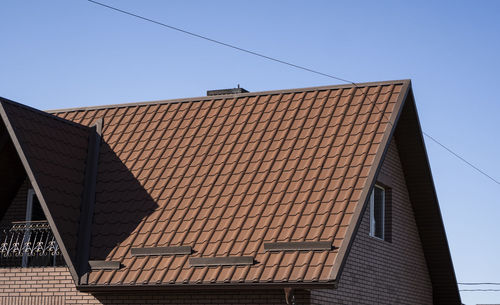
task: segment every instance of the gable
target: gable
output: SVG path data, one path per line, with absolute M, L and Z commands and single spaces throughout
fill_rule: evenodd
M 5 228 L 11 225 L 12 221 L 23 221 L 26 217 L 26 208 L 29 186 L 29 182 L 27 178 L 18 189 L 13 199 L 11 200 L 10 205 L 3 206 L 4 212 L 0 214 L 0 227 Z
M 66 261 L 75 279 L 77 278 L 76 273 L 77 238 L 83 189 L 83 183 L 87 153 L 89 130 L 85 127 L 61 119 L 51 115 L 5 99 L 0 99 L 0 112 L 3 125 L 12 145 L 10 155 L 2 154 L 2 159 L 7 158 L 12 161 L 19 160 L 22 166 L 11 173 L 16 174 L 22 173 L 23 178 L 17 187 L 11 186 L 8 191 L 15 195 L 26 174 L 29 179 L 43 210 Z
M 425 255 L 433 285 L 434 304 L 461 304 L 460 297 L 444 226 L 435 189 L 429 162 L 424 142 L 417 111 L 413 95 L 411 90 L 402 111 L 400 120 L 394 134 L 398 144 L 399 153 L 405 176 L 406 181 Z
M 331 304 L 337 302 L 344 302 L 356 304 L 433 304 L 433 288 L 412 206 L 399 156 L 396 140 L 393 138 L 386 154 L 380 171 L 377 178 L 377 183 L 385 186 L 386 194 L 386 231 L 390 236 L 385 241 L 370 236 L 370 208 L 366 208 L 342 272 L 337 289 L 328 289 L 312 292 L 311 298 L 321 300 L 320 296 L 327 296 L 329 303 L 318 301 L 317 304 Z
M 8 204 L 13 200 L 16 195 L 18 190 L 26 177 L 22 163 L 18 156 L 15 148 L 11 140 L 6 127 L 2 120 L 0 120 L 0 173 L 3 173 L 0 176 L 0 217 L 5 214 L 8 208 Z
M 461 304 L 459 293 L 450 252 L 435 190 L 425 147 L 413 95 L 410 88 L 401 108 L 400 117 L 391 125 L 395 126 L 392 131 L 395 139 L 404 176 L 418 231 L 432 284 L 434 304 Z M 358 231 L 359 223 L 349 228 L 354 232 Z M 350 244 L 343 249 L 349 253 Z M 372 182 L 371 188 L 376 184 L 375 178 Z M 365 208 L 368 204 L 368 200 L 365 196 Z M 345 264 L 345 258 L 340 264 Z M 338 268 L 342 269 L 343 265 Z

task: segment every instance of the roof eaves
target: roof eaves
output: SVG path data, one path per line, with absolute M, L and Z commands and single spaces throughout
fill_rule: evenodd
M 170 291 L 190 291 L 194 288 L 202 290 L 223 290 L 255 289 L 272 289 L 289 288 L 316 289 L 333 289 L 337 288 L 337 281 L 319 281 L 317 282 L 260 282 L 250 283 L 246 282 L 238 283 L 212 283 L 188 284 L 180 283 L 167 285 L 163 284 L 153 284 L 138 285 L 116 284 L 105 285 L 99 284 L 78 285 L 77 290 L 84 292 L 106 292 L 138 290 L 145 291 L 167 290 Z

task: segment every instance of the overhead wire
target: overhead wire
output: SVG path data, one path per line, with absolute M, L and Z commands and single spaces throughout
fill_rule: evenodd
M 462 289 L 458 291 L 473 292 L 500 292 L 500 289 Z
M 496 282 L 459 282 L 458 285 L 473 286 L 493 286 L 500 285 L 500 283 Z M 471 288 L 459 289 L 459 291 L 468 292 L 500 292 L 500 289 L 496 288 Z
M 256 56 L 286 65 L 306 71 L 348 83 L 355 85 L 355 83 L 345 79 L 302 66 L 298 65 L 282 60 L 271 57 L 257 52 L 246 49 L 227 43 L 185 30 L 139 15 L 99 2 L 92 0 L 86 0 L 88 1 L 101 6 L 114 10 L 118 12 L 138 18 L 179 32 L 202 39 L 224 46 Z
M 350 84 L 351 84 L 357 88 L 361 88 L 357 83 L 350 80 L 319 71 L 269 56 L 224 42 L 202 35 L 173 26 L 127 11 L 93 0 L 87 0 L 87 1 L 100 6 L 149 22 L 186 34 L 198 38 L 214 43 L 262 58 L 282 64 L 302 70 L 319 75 L 333 79 Z M 500 185 L 500 181 L 494 178 L 483 170 L 479 168 L 454 151 L 425 132 L 421 131 L 425 136 L 443 148 L 457 158 L 487 178 L 499 185 Z M 375 107 L 380 110 L 374 102 L 369 97 L 367 93 L 366 95 L 370 102 L 374 103 Z M 386 118 L 388 123 L 392 126 L 392 123 Z M 385 118 L 385 113 L 382 114 Z
M 456 284 L 463 285 L 500 285 L 500 283 L 490 282 L 460 282 Z

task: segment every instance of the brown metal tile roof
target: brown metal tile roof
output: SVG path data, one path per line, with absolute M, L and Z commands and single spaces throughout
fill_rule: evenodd
M 208 97 L 171 101 L 106 106 L 53 112 L 56 116 L 88 126 L 98 118 L 103 118 L 103 139 L 99 159 L 94 219 L 92 231 L 91 260 L 121 261 L 120 270 L 95 270 L 89 274 L 88 285 L 153 285 L 239 283 L 326 283 L 335 279 L 358 215 L 392 129 L 388 119 L 394 122 L 409 84 L 408 80 L 352 86 L 339 86 Z M 265 252 L 264 243 L 279 242 L 320 242 L 331 242 L 333 250 Z M 191 257 L 236 257 L 254 257 L 255 264 L 247 265 L 193 267 L 188 263 Z M 192 246 L 193 254 L 172 256 L 131 256 L 131 248 Z

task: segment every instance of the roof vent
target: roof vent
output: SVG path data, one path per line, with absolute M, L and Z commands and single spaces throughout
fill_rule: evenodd
M 89 260 L 88 262 L 90 266 L 91 270 L 115 270 L 120 269 L 121 264 L 117 261 L 113 261 L 95 260 Z
M 243 88 L 242 89 L 238 83 L 238 87 L 236 88 L 224 89 L 212 90 L 208 90 L 207 92 L 207 96 L 228 95 L 231 94 L 240 94 L 249 92 L 249 91 Z

